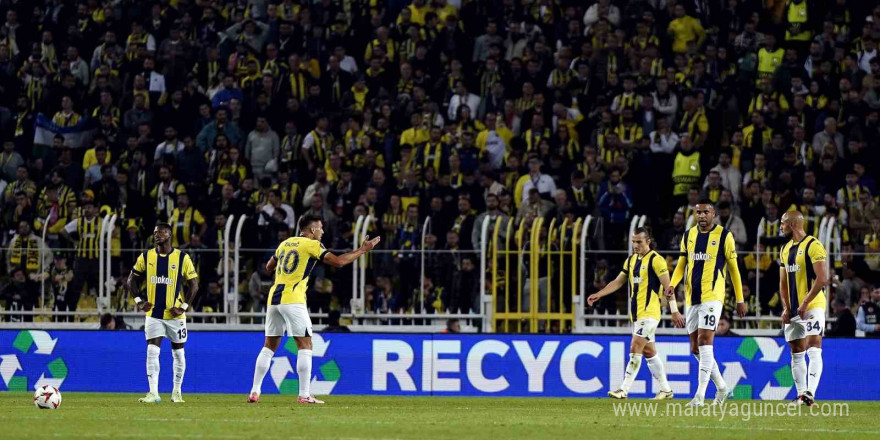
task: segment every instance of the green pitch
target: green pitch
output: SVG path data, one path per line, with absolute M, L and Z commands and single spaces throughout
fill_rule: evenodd
M 612 401 L 607 399 L 474 398 L 327 396 L 324 406 L 302 406 L 296 404 L 291 396 L 265 395 L 259 404 L 245 404 L 245 395 L 188 394 L 184 404 L 171 404 L 169 394 L 163 394 L 163 403 L 150 405 L 137 403 L 135 394 L 92 394 L 64 392 L 62 407 L 55 411 L 35 409 L 30 393 L 0 393 L 0 439 L 39 439 L 46 438 L 79 439 L 105 438 L 116 439 L 243 439 L 259 438 L 368 440 L 417 439 L 483 440 L 506 439 L 656 439 L 661 437 L 763 440 L 795 436 L 827 439 L 879 438 L 880 430 L 876 423 L 880 402 L 848 402 L 848 414 L 827 417 L 750 415 L 748 422 L 738 411 L 736 418 L 727 413 L 722 421 L 719 414 L 712 416 L 679 414 L 675 416 L 663 415 L 668 407 L 662 402 L 653 416 L 615 415 Z M 633 399 L 625 402 L 632 404 L 644 404 L 650 401 Z M 755 401 L 731 401 L 740 404 L 761 404 Z M 675 400 L 682 406 L 686 400 Z

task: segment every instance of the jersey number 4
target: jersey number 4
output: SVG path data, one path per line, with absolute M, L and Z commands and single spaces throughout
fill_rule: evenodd
M 299 263 L 299 254 L 295 250 L 291 250 L 287 253 L 282 253 L 279 260 L 278 270 L 282 272 L 287 275 L 291 275 L 295 272 L 297 267 Z

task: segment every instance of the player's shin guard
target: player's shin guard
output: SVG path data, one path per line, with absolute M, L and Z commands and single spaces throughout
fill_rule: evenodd
M 270 368 L 271 362 L 274 352 L 267 347 L 263 347 L 256 360 L 253 382 L 251 393 L 261 394 L 261 387 L 265 376 Z
M 805 352 L 809 358 L 808 370 L 809 374 L 807 380 L 807 388 L 812 395 L 815 396 L 823 370 L 822 348 L 812 347 Z
M 173 392 L 180 392 L 186 368 L 186 361 L 184 348 L 172 349 L 173 361 L 173 369 L 174 373 Z
M 646 358 L 646 362 L 651 373 L 654 379 L 659 382 L 661 391 L 671 392 L 671 388 L 668 383 L 664 365 L 660 358 L 655 355 L 654 357 Z
M 704 345 L 699 347 L 699 362 L 698 385 L 696 392 L 695 397 L 702 400 L 705 396 L 708 383 L 712 375 L 713 367 L 715 363 L 714 356 L 714 348 L 710 345 Z
M 627 365 L 624 379 L 620 387 L 624 391 L 628 392 L 634 380 L 637 375 L 641 365 L 642 358 L 642 354 L 630 353 L 630 359 Z
M 805 352 L 791 353 L 791 367 L 793 379 L 795 383 L 798 397 L 799 396 L 803 395 L 807 388 L 807 366 L 805 360 Z
M 312 366 L 312 350 L 299 350 L 297 357 L 297 365 L 296 367 L 298 376 L 299 390 L 299 397 L 310 397 L 310 385 Z
M 146 369 L 150 393 L 153 394 L 158 395 L 158 381 L 160 369 L 159 355 L 161 350 L 159 346 L 148 344 L 147 346 Z

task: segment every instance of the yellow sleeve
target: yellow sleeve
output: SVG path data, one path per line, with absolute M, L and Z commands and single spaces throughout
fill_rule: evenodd
M 709 131 L 709 127 L 707 117 L 704 115 L 702 113 L 698 119 L 698 128 L 700 132 L 707 132 Z
M 520 177 L 515 185 L 514 200 L 515 205 L 518 209 L 522 201 L 522 196 L 524 185 L 528 178 L 528 174 Z
M 83 170 L 87 169 L 92 165 L 96 164 L 97 162 L 96 156 L 94 147 L 85 151 L 83 159 Z
M 737 256 L 735 244 L 735 240 L 732 233 L 729 233 L 726 241 L 724 244 L 724 251 L 726 260 L 729 268 L 730 277 L 732 282 L 737 303 L 743 302 L 742 281 L 738 266 Z
M 196 210 L 193 215 L 193 219 L 196 224 L 201 225 L 205 223 L 205 220 L 203 216 L 200 211 Z
M 683 279 L 685 270 L 685 266 L 687 263 L 687 248 L 686 243 L 688 232 L 686 232 L 681 241 L 680 248 L 680 253 L 676 267 L 674 271 L 670 282 L 670 286 L 675 287 L 677 286 L 679 282 Z
M 817 240 L 814 240 L 814 244 L 810 245 L 810 249 L 808 254 L 811 259 L 813 263 L 820 262 L 825 262 L 827 259 L 827 252 L 822 243 Z
M 786 112 L 788 111 L 790 107 L 787 99 L 784 95 L 780 95 L 779 106 L 781 111 Z
M 144 257 L 145 253 L 141 253 L 138 257 L 132 271 L 135 275 L 143 277 L 145 275 L 146 267 L 146 263 Z
M 319 261 L 323 261 L 324 256 L 329 252 L 320 241 L 314 240 L 310 244 L 309 250 L 312 257 L 316 258 Z
M 182 266 L 181 270 L 183 271 L 183 275 L 186 280 L 190 280 L 194 279 L 198 277 L 196 270 L 192 261 L 188 254 L 184 254 L 183 268 Z
M 480 132 L 477 136 L 475 143 L 475 145 L 479 148 L 481 152 L 485 150 L 486 146 L 486 143 L 488 136 L 489 131 L 485 130 Z
M 668 267 L 665 259 L 658 254 L 657 257 L 659 258 L 655 258 L 653 262 L 653 269 L 656 275 L 659 276 L 668 273 Z

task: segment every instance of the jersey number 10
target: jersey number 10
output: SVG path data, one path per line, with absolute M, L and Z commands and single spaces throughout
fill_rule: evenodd
M 285 254 L 283 250 L 279 258 L 279 264 L 277 270 L 287 275 L 291 275 L 295 272 L 297 267 L 299 263 L 299 254 L 295 250 L 291 250 Z

